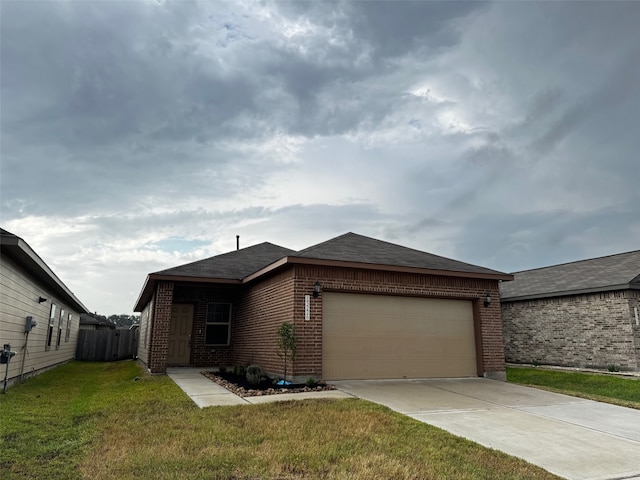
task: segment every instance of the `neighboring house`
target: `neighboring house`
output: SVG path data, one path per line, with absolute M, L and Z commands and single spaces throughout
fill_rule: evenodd
M 292 375 L 299 380 L 311 377 L 325 380 L 348 379 L 449 377 L 483 376 L 504 379 L 504 356 L 498 282 L 513 278 L 507 274 L 362 236 L 349 233 L 298 252 L 268 243 L 264 243 L 148 275 L 135 307 L 141 314 L 138 356 L 151 372 L 164 373 L 167 366 L 222 366 L 257 364 L 273 376 L 282 371 L 282 361 L 277 352 L 277 328 L 284 322 L 293 322 L 297 338 L 297 353 Z
M 85 330 L 116 330 L 116 325 L 110 321 L 105 319 L 101 319 L 97 318 L 90 314 L 80 314 L 80 329 Z
M 16 354 L 10 361 L 8 375 L 10 385 L 20 378 L 32 375 L 72 359 L 75 354 L 78 335 L 80 314 L 88 312 L 86 308 L 24 240 L 5 230 L 0 228 L 0 347 L 8 343 Z M 4 364 L 0 370 L 4 379 Z
M 515 281 L 501 284 L 502 315 L 504 324 L 506 362 L 592 368 L 619 368 L 623 370 L 640 370 L 640 250 L 620 254 L 514 273 Z

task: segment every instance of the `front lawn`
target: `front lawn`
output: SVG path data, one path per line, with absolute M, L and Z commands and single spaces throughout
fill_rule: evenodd
M 507 381 L 513 383 L 536 387 L 564 394 L 640 409 L 640 379 L 636 377 L 625 377 L 610 375 L 550 370 L 542 368 L 521 368 L 507 367 Z
M 70 363 L 10 388 L 7 395 L 0 395 L 0 471 L 3 479 L 162 479 L 287 479 L 302 478 L 391 479 L 558 479 L 546 471 L 515 458 L 480 446 L 367 401 L 351 399 L 280 402 L 267 404 L 199 409 L 167 376 L 148 376 L 132 361 L 112 363 Z

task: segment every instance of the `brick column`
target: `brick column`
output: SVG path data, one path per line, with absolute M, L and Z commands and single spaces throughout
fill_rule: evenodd
M 173 282 L 167 281 L 160 281 L 156 288 L 156 294 L 152 333 L 152 339 L 149 354 L 149 368 L 152 373 L 165 373 L 167 364 L 168 343 L 168 339 L 170 328 L 171 315 L 173 299 Z
M 500 294 L 498 288 L 494 288 L 488 290 L 492 298 L 492 302 L 488 307 L 484 307 L 484 294 L 478 301 L 478 309 L 480 314 L 482 335 L 482 343 L 484 366 L 484 377 L 506 381 L 504 351 L 504 347 L 500 301 Z

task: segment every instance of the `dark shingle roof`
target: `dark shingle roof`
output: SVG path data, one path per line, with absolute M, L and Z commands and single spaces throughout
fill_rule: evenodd
M 187 264 L 164 270 L 155 273 L 159 275 L 181 276 L 190 277 L 230 279 L 240 280 L 249 275 L 288 255 L 295 253 L 295 251 L 266 242 L 260 244 L 205 259 Z
M 265 243 L 153 273 L 148 276 L 134 309 L 141 312 L 151 296 L 156 281 L 176 277 L 190 277 L 199 282 L 242 283 L 253 280 L 270 270 L 269 266 L 276 268 L 282 265 L 274 264 L 280 260 L 291 263 L 305 263 L 314 261 L 341 262 L 356 264 L 368 264 L 368 268 L 393 269 L 412 268 L 426 270 L 437 270 L 449 275 L 453 272 L 458 272 L 464 276 L 498 279 L 511 279 L 511 276 L 494 270 L 465 263 L 352 233 L 348 233 L 298 252 L 269 243 Z
M 298 257 L 392 266 L 407 267 L 481 274 L 503 274 L 501 272 L 478 266 L 469 264 L 391 243 L 352 233 L 348 233 L 335 238 L 300 251 L 291 256 Z
M 501 284 L 501 300 L 519 300 L 571 294 L 634 288 L 640 288 L 640 250 L 630 252 L 524 271 L 514 273 L 514 281 Z

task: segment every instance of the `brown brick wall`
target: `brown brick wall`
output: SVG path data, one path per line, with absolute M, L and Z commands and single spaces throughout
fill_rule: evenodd
M 232 326 L 233 350 L 232 360 L 234 364 L 240 364 L 244 365 L 257 364 L 266 372 L 273 374 L 279 374 L 283 369 L 283 361 L 277 354 L 277 329 L 283 322 L 293 322 L 293 293 L 294 287 L 293 268 L 289 268 L 266 279 L 261 279 L 258 283 L 246 286 L 242 293 L 235 310 L 234 322 Z
M 155 303 L 152 315 L 154 319 L 151 328 L 148 358 L 148 368 L 153 373 L 162 373 L 166 371 L 166 363 L 168 348 L 168 340 L 170 325 L 171 313 L 173 298 L 173 282 L 165 281 L 159 281 L 154 294 Z
M 626 290 L 512 302 L 505 302 L 502 306 L 505 342 L 505 354 L 507 362 L 579 367 L 605 368 L 611 364 L 625 370 L 640 370 L 640 326 L 636 325 L 633 307 L 638 305 L 638 291 Z

